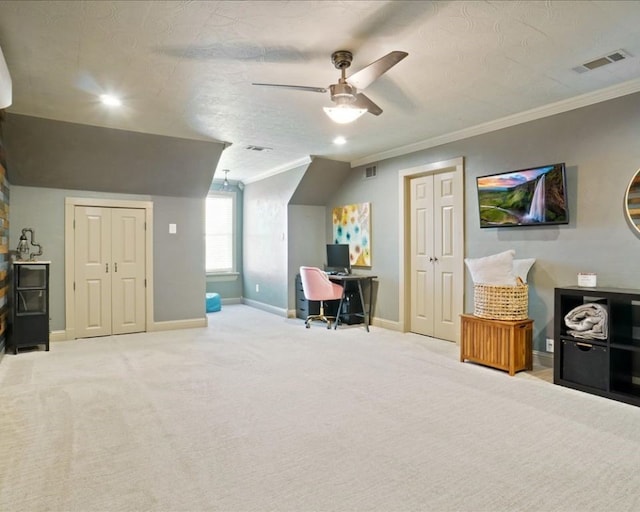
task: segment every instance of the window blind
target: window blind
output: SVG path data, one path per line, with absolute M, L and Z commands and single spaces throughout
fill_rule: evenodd
M 234 268 L 234 199 L 232 195 L 221 195 L 210 195 L 206 200 L 206 238 L 205 242 L 206 256 L 206 272 L 232 272 Z

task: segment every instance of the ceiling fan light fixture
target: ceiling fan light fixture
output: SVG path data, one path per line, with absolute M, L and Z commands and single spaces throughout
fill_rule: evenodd
M 332 121 L 339 124 L 347 124 L 353 122 L 367 112 L 367 109 L 354 107 L 349 105 L 339 105 L 335 107 L 324 107 L 323 110 Z

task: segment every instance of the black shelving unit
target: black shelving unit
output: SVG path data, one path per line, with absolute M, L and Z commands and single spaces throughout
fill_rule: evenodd
M 16 355 L 21 348 L 45 345 L 45 349 L 49 351 L 49 262 L 29 262 L 14 262 L 12 266 L 12 282 L 11 325 L 9 339 L 9 346 Z
M 613 288 L 596 288 L 569 287 L 555 289 L 554 350 L 554 383 L 634 405 L 640 405 L 640 290 Z M 601 304 L 608 312 L 608 331 L 606 339 L 586 339 L 573 336 L 569 333 L 564 318 L 574 307 L 592 303 Z

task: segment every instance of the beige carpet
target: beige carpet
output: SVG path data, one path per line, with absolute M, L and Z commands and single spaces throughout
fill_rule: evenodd
M 456 344 L 374 328 L 368 335 L 362 327 L 347 326 L 331 332 L 316 324 L 307 331 L 300 320 L 288 320 L 244 306 L 224 306 L 223 311 L 209 315 L 209 328 L 100 338 L 52 344 L 52 350 L 8 355 L 0 362 L 0 510 L 5 511 L 582 511 L 640 511 L 640 409 L 557 386 L 523 372 L 511 378 L 506 373 L 459 361 Z

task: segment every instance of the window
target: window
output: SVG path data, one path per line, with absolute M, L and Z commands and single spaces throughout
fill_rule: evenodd
M 222 273 L 235 271 L 235 193 L 213 193 L 206 198 L 206 225 L 205 229 L 206 267 L 207 273 Z

